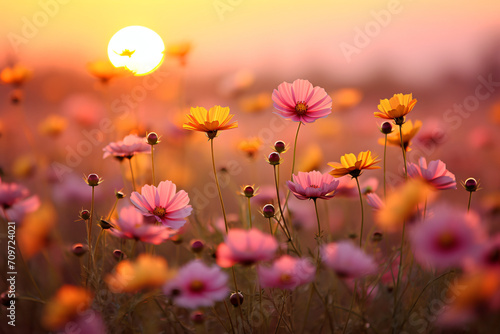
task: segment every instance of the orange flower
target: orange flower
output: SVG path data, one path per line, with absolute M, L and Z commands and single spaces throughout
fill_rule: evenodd
M 370 151 L 358 153 L 357 159 L 353 153 L 343 155 L 341 158 L 341 163 L 335 162 L 328 163 L 329 166 L 334 167 L 330 174 L 337 178 L 348 174 L 354 177 L 358 177 L 361 173 L 363 169 L 377 169 L 382 167 L 377 166 L 373 166 L 377 163 L 381 161 L 376 157 L 372 157 Z
M 208 111 L 202 107 L 192 107 L 190 111 L 191 115 L 187 115 L 189 121 L 183 124 L 183 129 L 206 132 L 208 138 L 212 139 L 217 136 L 218 131 L 232 129 L 238 127 L 238 122 L 229 123 L 234 115 L 229 114 L 229 107 L 223 107 L 216 105 Z
M 379 112 L 374 113 L 375 117 L 387 119 L 394 119 L 395 123 L 399 125 L 404 124 L 404 118 L 408 113 L 412 111 L 417 101 L 416 99 L 412 99 L 412 94 L 398 94 L 394 94 L 393 98 L 381 100 L 378 106 Z
M 422 124 L 421 120 L 416 120 L 414 125 L 411 120 L 403 124 L 401 129 L 403 140 L 403 144 L 406 151 L 411 151 L 410 147 L 411 141 L 421 128 Z M 387 135 L 387 144 L 393 146 L 401 147 L 400 131 L 397 129 L 391 133 Z M 378 143 L 384 146 L 384 138 L 379 138 Z
M 157 288 L 161 286 L 170 278 L 171 274 L 168 269 L 167 263 L 164 258 L 157 256 L 153 256 L 145 254 L 140 254 L 134 262 L 127 260 L 121 262 L 116 266 L 113 274 L 109 274 L 105 279 L 111 291 L 118 293 L 125 292 L 136 292 L 145 288 Z
M 192 46 L 190 42 L 179 42 L 181 43 L 172 44 L 167 46 L 167 50 L 166 51 L 167 55 L 171 56 L 172 57 L 178 58 L 179 61 L 181 66 L 185 66 L 186 64 L 186 60 L 187 56 L 191 50 Z
M 90 307 L 93 298 L 91 293 L 84 288 L 70 285 L 65 285 L 60 288 L 56 294 L 46 305 L 43 312 L 42 320 L 43 326 L 49 330 L 57 330 L 76 317 Z
M 123 67 L 119 68 L 114 67 L 109 61 L 95 61 L 87 64 L 87 69 L 91 75 L 95 77 L 100 80 L 103 84 L 107 84 L 111 79 L 131 73 L 124 68 Z
M 57 220 L 57 215 L 55 210 L 53 207 L 46 204 L 36 211 L 30 213 L 24 218 L 23 223 L 19 229 L 17 236 L 19 247 L 25 259 L 29 259 L 35 255 L 45 247 L 46 247 L 49 242 L 50 234 Z
M 272 106 L 272 100 L 270 94 L 267 92 L 263 92 L 255 95 L 248 96 L 240 99 L 239 104 L 240 108 L 245 112 L 252 113 L 260 112 L 265 110 Z
M 242 140 L 238 145 L 238 149 L 246 153 L 249 158 L 254 158 L 256 153 L 257 153 L 260 148 L 262 144 L 262 143 L 261 139 L 257 137 L 254 137 L 246 140 Z
M 57 115 L 53 114 L 48 116 L 47 118 L 40 123 L 38 128 L 40 133 L 46 135 L 50 137 L 58 137 L 67 127 L 67 121 L 64 117 Z
M 15 65 L 13 66 L 4 68 L 0 73 L 0 79 L 3 83 L 7 84 L 11 84 L 15 86 L 20 86 L 29 79 L 31 78 L 32 74 L 30 70 L 25 67 L 21 65 Z
M 363 97 L 363 93 L 359 89 L 353 88 L 343 88 L 335 91 L 331 93 L 332 101 L 333 101 L 332 110 L 336 111 L 340 111 L 349 109 L 357 106 L 361 101 Z

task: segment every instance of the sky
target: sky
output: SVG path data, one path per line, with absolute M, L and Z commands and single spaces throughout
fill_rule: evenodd
M 401 79 L 424 82 L 449 70 L 465 74 L 476 72 L 481 63 L 483 51 L 500 44 L 500 1 L 490 1 L 367 0 L 353 1 L 324 0 L 302 1 L 280 0 L 195 0 L 170 1 L 148 0 L 143 1 L 127 0 L 44 0 L 34 1 L 23 0 L 19 1 L 3 1 L 0 13 L 2 24 L 0 28 L 0 63 L 15 60 L 35 68 L 70 68 L 76 71 L 84 71 L 86 62 L 107 58 L 107 44 L 114 33 L 128 25 L 143 25 L 157 32 L 167 45 L 181 41 L 191 41 L 194 47 L 190 62 L 193 73 L 212 75 L 245 67 L 265 74 L 272 69 L 274 75 L 292 79 L 308 71 L 318 71 L 354 81 L 382 68 Z

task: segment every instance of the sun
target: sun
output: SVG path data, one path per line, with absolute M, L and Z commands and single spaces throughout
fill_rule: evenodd
M 138 76 L 149 74 L 157 69 L 162 63 L 164 56 L 165 47 L 161 38 L 157 33 L 150 29 L 142 26 L 128 26 L 118 31 L 111 39 L 108 45 L 108 56 L 112 64 L 116 67 L 124 67 Z

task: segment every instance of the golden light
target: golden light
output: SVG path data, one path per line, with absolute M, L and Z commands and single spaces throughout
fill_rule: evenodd
M 118 31 L 111 39 L 108 45 L 108 56 L 112 64 L 116 67 L 124 67 L 132 72 L 137 76 L 149 74 L 158 68 L 163 61 L 165 48 L 164 44 L 160 36 L 155 32 L 148 28 L 140 26 L 129 26 Z

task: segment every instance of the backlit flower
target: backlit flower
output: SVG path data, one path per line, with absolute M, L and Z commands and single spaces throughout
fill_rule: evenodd
M 394 119 L 397 125 L 404 123 L 404 118 L 408 113 L 412 111 L 417 101 L 417 100 L 412 98 L 412 94 L 394 94 L 394 96 L 389 99 L 380 100 L 380 104 L 378 106 L 379 112 L 374 113 L 375 117 L 387 119 Z
M 158 187 L 147 185 L 143 186 L 141 190 L 141 195 L 137 192 L 133 192 L 130 199 L 133 205 L 146 217 L 153 217 L 165 226 L 175 229 L 181 228 L 185 224 L 186 218 L 192 213 L 192 207 L 188 204 L 190 200 L 187 193 L 183 190 L 176 192 L 176 185 L 170 181 L 166 180 L 159 183 Z
M 30 70 L 25 67 L 21 65 L 16 65 L 4 68 L 0 73 L 0 81 L 6 84 L 10 84 L 14 86 L 20 86 L 29 79 L 31 78 L 32 74 Z
M 324 89 L 317 86 L 313 88 L 313 85 L 307 80 L 298 79 L 291 83 L 283 82 L 273 92 L 272 96 L 274 108 L 279 111 L 276 113 L 287 119 L 304 123 L 312 123 L 317 119 L 327 117 L 331 112 L 332 102 L 331 98 Z
M 276 288 L 293 290 L 300 285 L 308 283 L 314 280 L 316 270 L 314 265 L 310 260 L 295 258 L 288 255 L 284 255 L 273 262 L 272 267 L 263 266 L 259 265 L 258 272 L 259 280 L 262 288 Z
M 268 234 L 266 234 L 255 228 L 249 230 L 235 229 L 230 230 L 225 238 L 225 242 L 220 244 L 217 249 L 216 256 L 216 261 L 218 265 L 225 268 L 230 267 L 237 263 L 249 265 L 259 261 L 267 261 L 272 259 L 278 248 L 278 243 L 274 237 Z
M 312 199 L 316 200 L 317 198 L 326 199 L 334 198 L 334 193 L 340 181 L 333 179 L 335 178 L 327 173 L 323 174 L 318 171 L 313 171 L 308 173 L 300 172 L 296 175 L 292 175 L 293 182 L 287 180 L 287 185 L 294 195 L 301 200 Z
M 331 243 L 321 246 L 321 257 L 326 266 L 335 271 L 335 272 L 340 278 L 349 279 L 356 279 L 376 272 L 377 268 L 375 260 L 361 249 L 349 241 L 341 241 L 339 242 Z
M 67 127 L 68 122 L 67 122 L 66 118 L 62 117 L 58 115 L 51 115 L 46 118 L 40 123 L 38 128 L 40 133 L 54 138 L 59 136 Z
M 335 162 L 327 163 L 334 169 L 329 173 L 337 178 L 348 174 L 353 177 L 357 177 L 361 174 L 363 169 L 378 169 L 382 167 L 377 166 L 373 166 L 377 163 L 381 161 L 376 157 L 372 157 L 370 151 L 368 151 L 359 153 L 357 157 L 352 153 L 341 156 L 341 163 Z
M 120 76 L 124 76 L 126 74 L 132 74 L 123 67 L 117 68 L 112 64 L 108 61 L 95 61 L 87 64 L 87 69 L 91 75 L 100 80 L 103 84 L 107 84 L 110 80 Z
M 411 141 L 419 131 L 422 125 L 422 121 L 417 120 L 414 125 L 411 120 L 409 120 L 403 124 L 401 129 L 403 140 L 403 145 L 406 151 L 411 151 L 411 146 L 410 148 Z M 400 134 L 399 129 L 395 129 L 391 134 L 387 135 L 387 144 L 393 146 L 401 147 L 401 138 Z M 385 138 L 379 138 L 378 143 L 383 146 L 385 142 Z
M 109 156 L 113 156 L 119 159 L 130 158 L 139 153 L 151 153 L 151 149 L 144 137 L 140 137 L 135 134 L 131 134 L 126 136 L 123 140 L 111 143 L 102 149 L 104 150 L 103 159 Z
M 207 110 L 202 107 L 192 107 L 190 111 L 191 115 L 187 115 L 188 120 L 189 121 L 183 124 L 183 129 L 205 132 L 210 140 L 216 137 L 219 131 L 231 129 L 238 127 L 238 121 L 231 123 L 230 122 L 234 115 L 229 114 L 230 110 L 229 107 L 222 107 L 217 105 Z
M 175 232 L 167 227 L 160 225 L 156 225 L 148 222 L 142 214 L 132 206 L 128 206 L 121 209 L 119 213 L 119 218 L 116 220 L 112 219 L 113 228 L 109 230 L 110 233 L 120 238 L 137 240 L 158 245 L 159 244 L 169 239 Z
M 446 169 L 446 165 L 440 160 L 431 161 L 428 166 L 425 158 L 421 157 L 419 160 L 419 164 L 409 163 L 407 168 L 408 172 L 408 176 L 414 178 L 421 178 L 426 181 L 436 189 L 440 190 L 451 189 L 456 189 L 456 184 L 455 175 L 450 172 Z
M 113 272 L 105 277 L 105 281 L 111 291 L 116 293 L 129 292 L 136 292 L 143 289 L 148 288 L 154 289 L 162 286 L 170 278 L 171 274 L 169 271 L 167 263 L 164 258 L 157 256 L 153 256 L 146 254 L 140 254 L 132 263 L 132 260 L 125 260 L 118 263 Z
M 483 228 L 480 224 L 479 218 L 474 214 L 448 207 L 443 206 L 435 209 L 432 216 L 421 223 L 415 225 L 410 232 L 410 238 L 415 257 L 420 264 L 428 267 L 440 269 L 459 266 L 463 265 L 465 260 L 475 257 L 479 249 L 479 245 L 485 240 L 485 233 Z
M 229 290 L 227 285 L 228 279 L 228 275 L 221 270 L 218 266 L 208 266 L 199 260 L 194 260 L 182 267 L 174 278 L 167 283 L 163 288 L 164 293 L 172 297 L 176 305 L 192 309 L 205 306 L 205 307 L 212 306 L 218 301 L 222 300 L 228 296 Z
M 243 152 L 250 158 L 254 158 L 256 153 L 258 152 L 262 144 L 262 143 L 261 139 L 257 137 L 256 137 L 251 138 L 246 140 L 242 140 L 238 145 L 238 149 Z

